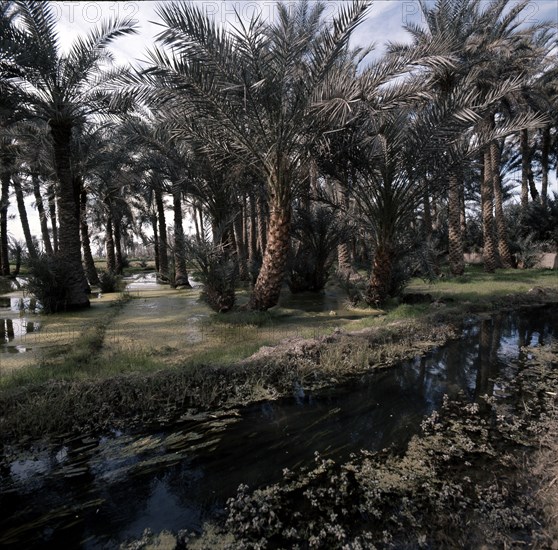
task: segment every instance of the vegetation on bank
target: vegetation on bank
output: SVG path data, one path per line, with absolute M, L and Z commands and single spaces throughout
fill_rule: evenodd
M 462 548 L 490 546 L 513 547 L 524 545 L 536 548 L 552 548 L 556 531 L 556 500 L 549 491 L 556 479 L 541 475 L 541 469 L 550 467 L 555 472 L 555 458 L 547 452 L 556 448 L 555 441 L 549 440 L 558 425 L 556 398 L 558 391 L 558 346 L 551 349 L 533 349 L 530 360 L 513 372 L 512 378 L 500 378 L 494 382 L 505 387 L 508 396 L 497 399 L 486 395 L 480 404 L 446 400 L 442 408 L 423 421 L 421 434 L 413 438 L 403 455 L 393 454 L 389 449 L 374 453 L 362 451 L 347 462 L 340 464 L 316 456 L 316 467 L 301 471 L 285 471 L 281 483 L 253 491 L 242 485 L 236 497 L 229 500 L 226 521 L 220 525 L 207 525 L 201 537 L 186 533 L 179 535 L 178 547 L 247 549 L 284 548 Z M 546 454 L 537 453 L 542 444 Z
M 315 311 L 315 301 L 308 302 L 309 311 L 280 308 L 265 312 L 238 311 L 211 315 L 196 321 L 203 306 L 196 301 L 197 290 L 163 291 L 151 299 L 127 293 L 115 301 L 103 300 L 84 313 L 65 313 L 65 321 L 70 328 L 77 315 L 81 320 L 81 332 L 68 344 L 45 349 L 40 363 L 2 373 L 0 380 L 0 406 L 3 437 L 62 433 L 70 431 L 107 429 L 113 425 L 124 426 L 136 422 L 169 421 L 186 410 L 231 407 L 290 393 L 296 385 L 318 387 L 338 382 L 349 376 L 394 363 L 398 360 L 420 354 L 452 337 L 462 320 L 475 314 L 524 305 L 558 302 L 558 280 L 554 272 L 539 270 L 522 271 L 510 270 L 490 275 L 477 268 L 469 268 L 464 276 L 427 286 L 420 280 L 413 281 L 407 295 L 411 303 L 392 303 L 384 310 L 353 309 L 341 300 L 337 310 Z M 204 338 L 193 340 L 182 339 L 180 349 L 167 335 L 180 333 L 178 322 L 188 325 L 199 323 L 204 332 Z M 130 310 L 130 323 L 137 328 L 139 339 L 135 345 L 124 328 L 118 328 L 127 346 L 115 346 L 114 327 Z M 170 310 L 159 310 L 156 323 L 151 306 L 158 300 L 173 304 Z

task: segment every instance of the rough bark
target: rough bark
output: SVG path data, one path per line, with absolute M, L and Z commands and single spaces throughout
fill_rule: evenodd
M 430 240 L 432 235 L 432 219 L 430 202 L 430 198 L 428 190 L 425 183 L 425 188 L 423 194 L 423 213 L 424 211 L 423 220 L 423 235 L 426 240 Z
M 262 257 L 264 256 L 267 244 L 266 239 L 267 232 L 266 221 L 266 207 L 265 202 L 263 196 L 263 192 L 260 191 L 257 195 L 256 205 L 257 213 L 257 226 L 258 246 L 260 253 Z
M 167 242 L 167 234 L 162 193 L 160 189 L 155 189 L 155 195 L 157 210 L 157 216 L 159 224 L 159 272 L 164 278 L 168 278 L 169 274 L 168 249 Z
M 348 236 L 337 245 L 338 274 L 342 279 L 352 280 L 361 279 L 353 264 L 354 255 L 350 245 Z M 336 181 L 335 186 L 338 204 L 341 206 L 342 210 L 347 217 L 349 216 L 350 200 L 347 185 L 343 186 L 339 181 Z
M 528 204 L 528 188 L 529 184 L 528 181 L 530 169 L 530 162 L 529 135 L 527 129 L 523 129 L 520 133 L 521 164 L 522 169 L 521 190 L 521 207 L 524 211 Z
M 185 240 L 183 227 L 182 206 L 182 195 L 180 187 L 177 182 L 173 182 L 172 187 L 173 202 L 174 222 L 174 255 L 175 277 L 175 286 L 187 287 L 191 287 L 188 278 L 186 263 Z
M 31 234 L 25 203 L 23 190 L 20 179 L 17 175 L 12 178 L 12 183 L 14 188 L 20 220 L 28 252 L 30 258 L 34 259 L 37 258 L 37 251 Z
M 57 213 L 56 200 L 56 187 L 54 183 L 50 183 L 48 187 L 48 200 L 49 214 L 51 222 L 52 230 L 52 242 L 54 254 L 58 253 L 59 242 L 58 231 Z
M 154 252 L 155 268 L 156 272 L 160 272 L 160 267 L 159 260 L 160 262 L 159 249 L 158 226 L 157 216 L 154 212 L 151 216 L 151 222 L 153 233 Z
M 381 307 L 385 302 L 389 296 L 392 281 L 393 261 L 393 250 L 388 243 L 379 243 L 375 251 L 371 277 L 367 286 L 365 299 L 368 304 L 375 307 Z
M 0 274 L 4 276 L 10 276 L 8 237 L 7 227 L 9 200 L 9 190 L 11 179 L 11 175 L 8 164 L 2 158 L 1 175 L 0 173 L 1 183 L 0 206 Z
M 99 285 L 99 279 L 96 267 L 94 261 L 91 249 L 88 224 L 87 221 L 87 193 L 85 189 L 82 189 L 80 193 L 80 227 L 83 253 L 86 276 L 91 285 Z
M 493 182 L 494 203 L 495 211 L 495 219 L 497 234 L 498 253 L 502 267 L 507 268 L 513 267 L 513 263 L 508 243 L 507 232 L 507 226 L 503 209 L 503 197 L 500 173 L 500 150 L 497 142 L 493 141 L 490 145 L 490 152 L 491 170 Z
M 485 271 L 490 273 L 494 272 L 497 266 L 496 249 L 494 241 L 493 199 L 493 180 L 491 156 L 489 147 L 484 152 L 484 176 L 481 181 L 481 198 L 483 241 L 483 261 Z
M 265 250 L 263 257 L 262 266 L 258 275 L 250 300 L 249 307 L 254 310 L 266 310 L 274 306 L 278 303 L 289 251 L 292 210 L 290 191 L 287 183 L 274 182 L 269 188 L 276 191 L 271 193 L 269 204 L 270 215 Z
M 123 275 L 123 266 L 122 243 L 122 239 L 120 221 L 119 219 L 113 219 L 114 244 L 115 256 L 115 272 L 119 275 Z
M 549 159 L 551 144 L 551 140 L 550 127 L 544 127 L 542 135 L 541 158 L 542 175 L 540 200 L 543 206 L 547 206 L 548 194 Z
M 233 226 L 234 236 L 238 261 L 239 275 L 239 279 L 242 281 L 248 281 L 249 277 L 247 258 L 247 248 L 243 233 L 243 211 L 242 209 L 234 219 Z
M 460 191 L 461 183 L 456 174 L 451 174 L 449 178 L 448 201 L 448 229 L 449 251 L 449 265 L 451 274 L 458 277 L 464 273 L 464 256 L 463 239 L 460 216 Z
M 34 173 L 32 176 L 33 189 L 37 210 L 39 217 L 42 239 L 45 252 L 48 256 L 52 256 L 54 252 L 51 241 L 47 222 L 47 218 L 40 189 L 40 180 L 38 174 Z
M 116 260 L 114 238 L 113 223 L 113 219 L 111 210 L 109 205 L 107 204 L 105 237 L 106 267 L 108 272 L 112 273 L 116 273 Z
M 54 155 L 56 171 L 59 182 L 58 207 L 59 229 L 59 244 L 58 255 L 66 270 L 66 279 L 67 291 L 64 305 L 64 309 L 72 309 L 90 306 L 88 295 L 89 287 L 81 261 L 81 248 L 79 218 L 79 211 L 76 207 L 80 198 L 74 195 L 74 183 L 71 170 L 70 157 L 71 125 L 54 121 L 50 121 L 51 132 L 53 140 Z

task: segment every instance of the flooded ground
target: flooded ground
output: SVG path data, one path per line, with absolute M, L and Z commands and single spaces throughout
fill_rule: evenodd
M 300 388 L 291 398 L 254 405 L 238 411 L 187 418 L 164 430 L 146 430 L 139 433 L 115 433 L 109 437 L 84 437 L 35 450 L 5 463 L 0 478 L 0 506 L 4 512 L 0 526 L 0 544 L 20 548 L 58 548 L 62 547 L 111 548 L 130 537 L 139 537 L 147 526 L 155 530 L 199 530 L 205 520 L 219 518 L 227 498 L 234 496 L 239 485 L 246 484 L 253 488 L 279 481 L 284 468 L 293 469 L 311 464 L 316 453 L 342 461 L 360 449 L 376 450 L 389 446 L 403 450 L 425 416 L 439 408 L 445 394 L 455 396 L 462 394 L 471 402 L 487 394 L 504 399 L 508 391 L 506 380 L 512 381 L 531 347 L 548 344 L 558 336 L 558 311 L 545 309 L 496 316 L 464 328 L 462 338 L 426 356 L 359 379 L 349 385 L 316 394 L 306 393 Z

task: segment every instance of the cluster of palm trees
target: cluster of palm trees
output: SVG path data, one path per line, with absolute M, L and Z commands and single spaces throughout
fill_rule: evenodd
M 529 198 L 547 204 L 549 171 L 556 162 L 558 115 L 556 31 L 550 24 L 525 22 L 526 0 L 511 5 L 505 0 L 421 0 L 422 24 L 408 24 L 409 44 L 388 44 L 385 56 L 373 58 L 370 48 L 350 48 L 351 33 L 368 17 L 371 1 L 357 0 L 342 4 L 333 22 L 325 20 L 323 4 L 301 0 L 295 4 L 279 4 L 274 21 L 256 17 L 227 27 L 211 19 L 197 4 L 163 3 L 156 9 L 163 28 L 142 69 L 112 67 L 109 47 L 114 39 L 137 31 L 132 22 L 113 20 L 75 42 L 67 55 L 61 52 L 53 9 L 41 1 L 1 2 L 0 119 L 0 270 L 9 275 L 7 213 L 10 188 L 16 193 L 30 258 L 39 254 L 25 221 L 24 193 L 33 193 L 39 215 L 44 253 L 57 258 L 66 273 L 64 308 L 88 306 L 88 286 L 98 282 L 90 244 L 90 224 L 103 228 L 108 270 L 118 273 L 123 267 L 123 245 L 131 232 L 141 236 L 146 223 L 152 231 L 157 271 L 179 285 L 188 285 L 184 208 L 187 204 L 199 240 L 211 238 L 215 247 L 233 252 L 240 276 L 253 282 L 249 307 L 262 311 L 277 304 L 286 274 L 293 290 L 321 289 L 336 255 L 341 277 L 354 278 L 355 242 L 364 243 L 370 274 L 363 297 L 370 304 L 381 304 L 395 291 L 397 267 L 417 243 L 430 244 L 437 211 L 447 211 L 449 268 L 453 275 L 463 274 L 463 238 L 467 197 L 475 181 L 480 191 L 485 269 L 512 266 L 504 209 L 506 161 L 517 157 L 521 166 L 521 206 L 527 209 Z M 171 202 L 174 222 L 170 231 L 165 220 L 166 201 Z M 533 165 L 540 166 L 540 193 L 536 185 Z

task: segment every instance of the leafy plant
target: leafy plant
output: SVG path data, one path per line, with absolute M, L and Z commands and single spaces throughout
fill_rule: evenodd
M 314 205 L 308 209 L 300 208 L 296 210 L 293 225 L 293 241 L 290 260 L 288 264 L 288 284 L 291 292 L 295 293 L 303 291 L 321 291 L 327 283 L 332 265 L 334 261 L 337 246 L 347 232 L 346 224 L 340 220 L 333 208 L 321 205 Z
M 119 278 L 116 274 L 110 271 L 103 271 L 99 273 L 99 287 L 102 293 L 111 293 L 117 291 L 118 284 Z
M 197 276 L 203 284 L 203 297 L 212 309 L 218 312 L 228 312 L 235 304 L 235 284 L 238 274 L 238 266 L 236 255 L 229 248 L 222 244 L 214 244 L 206 238 L 201 241 L 192 239 L 187 242 L 187 249 L 191 259 L 198 271 Z
M 65 311 L 68 307 L 67 297 L 71 289 L 70 273 L 65 262 L 61 258 L 41 254 L 36 259 L 28 258 L 29 274 L 29 279 L 27 285 L 27 291 L 31 294 L 39 301 L 42 306 L 44 313 L 55 313 L 61 311 Z

